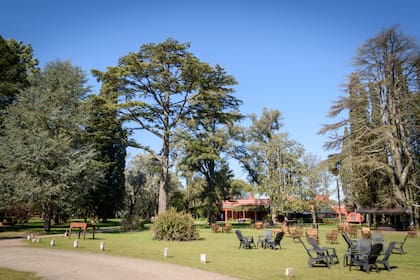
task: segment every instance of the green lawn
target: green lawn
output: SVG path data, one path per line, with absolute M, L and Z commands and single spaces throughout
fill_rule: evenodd
M 5 280 L 38 280 L 42 278 L 35 277 L 35 275 L 31 273 L 14 271 L 15 270 L 4 269 L 0 268 L 0 279 Z
M 343 267 L 341 263 L 329 269 L 325 267 L 308 268 L 307 264 L 308 258 L 301 244 L 295 243 L 286 236 L 281 243 L 283 249 L 279 250 L 263 249 L 238 249 L 239 242 L 234 232 L 230 233 L 212 233 L 208 228 L 201 228 L 200 233 L 200 240 L 187 242 L 170 242 L 153 240 L 150 231 L 146 230 L 141 232 L 131 233 L 98 233 L 93 241 L 89 232 L 87 240 L 80 240 L 78 249 L 73 248 L 73 240 L 78 236 L 73 234 L 71 240 L 63 236 L 45 237 L 40 243 L 33 244 L 29 242 L 30 246 L 41 247 L 50 247 L 50 240 L 55 238 L 56 244 L 55 249 L 77 250 L 81 252 L 89 251 L 101 254 L 121 255 L 178 264 L 229 275 L 242 279 L 285 279 L 284 272 L 287 267 L 293 268 L 295 274 L 294 279 L 309 279 L 313 280 L 336 279 L 344 280 L 367 279 L 382 279 L 391 276 L 393 280 L 402 279 L 418 279 L 420 272 L 420 238 L 409 238 L 404 247 L 408 253 L 404 255 L 393 254 L 390 259 L 390 263 L 393 268 L 390 273 L 381 267 L 380 272 L 372 272 L 368 274 L 354 267 L 350 272 L 348 267 Z M 325 245 L 325 233 L 333 228 L 332 226 L 320 226 L 321 246 L 335 246 L 341 261 L 347 246 L 341 236 L 339 236 L 339 244 L 331 245 Z M 384 232 L 385 241 L 402 241 L 405 233 L 393 232 Z M 246 228 L 242 228 L 244 235 L 252 235 L 256 240 L 258 235 L 263 235 L 263 230 L 254 230 Z M 206 253 L 208 263 L 203 265 L 200 261 L 200 253 Z M 105 241 L 105 251 L 98 250 L 100 241 Z M 169 251 L 169 257 L 165 258 L 163 253 L 165 246 Z

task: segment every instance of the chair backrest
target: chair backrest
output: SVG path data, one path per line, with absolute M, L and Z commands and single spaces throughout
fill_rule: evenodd
M 272 232 L 274 232 L 270 229 L 266 230 L 264 232 L 264 239 L 267 240 L 271 240 L 272 236 Z
M 348 249 L 354 249 L 355 247 L 354 242 L 353 244 L 350 238 L 346 232 L 343 232 L 342 235 L 343 239 L 344 239 L 348 246 Z
M 369 264 L 371 264 L 375 263 L 380 254 L 381 250 L 382 252 L 383 244 L 381 243 L 376 243 L 378 244 L 374 244 L 371 249 L 368 258 Z
M 371 251 L 372 246 L 371 244 L 371 240 L 369 239 L 358 239 L 357 242 L 357 248 L 360 254 L 364 255 L 368 255 Z M 383 247 L 382 243 L 377 243 L 381 245 L 381 249 Z
M 385 252 L 384 251 L 384 255 L 382 259 L 383 260 L 387 260 L 392 254 L 393 250 L 395 246 L 395 242 L 390 242 Z
M 318 243 L 315 238 L 311 237 L 310 238 L 309 236 L 308 241 L 312 246 L 314 249 L 318 249 L 319 248 Z
M 278 232 L 275 237 L 274 242 L 276 245 L 279 245 L 284 235 L 284 232 L 280 231 L 282 232 Z
M 237 236 L 237 237 L 240 241 L 244 240 L 244 237 L 241 231 L 237 229 L 236 231 L 235 229 L 235 232 Z
M 378 243 L 382 243 L 384 242 L 383 235 L 382 233 L 373 232 L 372 235 L 372 242 L 373 244 Z
M 401 248 L 403 246 L 408 237 L 408 234 L 407 234 L 401 243 Z

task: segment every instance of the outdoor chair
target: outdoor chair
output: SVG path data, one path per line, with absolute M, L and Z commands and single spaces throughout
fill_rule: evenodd
M 211 226 L 212 232 L 214 233 L 218 233 L 219 231 L 219 227 L 216 223 L 212 223 Z
M 326 254 L 322 255 L 323 254 L 320 255 L 315 251 L 311 249 L 308 249 L 301 238 L 299 237 L 298 236 L 299 243 L 301 243 L 305 250 L 309 258 L 308 262 L 308 266 L 312 268 L 315 264 L 325 264 L 329 269 L 330 267 L 330 257 L 327 255 Z
M 267 241 L 267 247 L 269 247 L 274 250 L 278 245 L 280 250 L 281 248 L 282 250 L 281 243 L 280 245 L 282 238 L 283 240 L 284 232 L 280 231 L 279 233 L 278 231 L 274 239 L 275 240 L 271 240 Z
M 256 247 L 254 241 L 253 237 L 251 236 L 244 236 L 240 230 L 235 230 L 235 232 L 239 241 L 240 241 L 239 248 L 244 248 L 251 249 L 252 247 Z
M 391 256 L 396 242 L 390 242 L 382 258 L 376 260 L 376 264 L 383 264 L 385 268 L 389 271 L 391 270 L 390 266 L 388 262 L 389 257 Z
M 263 236 L 258 236 L 257 248 L 259 246 L 261 246 L 262 248 L 266 248 L 269 241 L 272 241 L 273 232 L 274 231 L 270 229 L 266 229 Z
M 383 247 L 383 244 L 379 243 L 377 243 L 372 246 L 369 253 L 367 254 L 363 252 L 360 252 L 354 255 L 354 259 L 353 260 L 355 265 L 358 266 L 366 272 L 369 273 L 372 268 L 375 267 L 378 272 L 378 268 L 376 263 L 381 251 Z M 350 268 L 351 270 L 351 265 Z
M 383 251 L 385 248 L 386 244 L 382 233 L 374 232 L 372 234 L 372 245 L 377 244 L 375 243 L 379 243 L 383 244 Z M 383 253 L 382 251 L 381 253 Z
M 349 263 L 353 258 L 354 253 L 355 253 L 357 248 L 357 244 L 356 240 L 350 239 L 351 238 L 347 235 L 348 234 L 344 232 L 343 231 L 342 236 L 348 246 L 347 251 L 344 255 L 343 261 L 343 265 L 345 266 L 347 265 L 351 265 L 351 263 Z
M 358 233 L 358 227 L 356 226 L 349 226 L 349 231 L 348 233 L 351 238 L 355 238 L 356 240 Z
M 313 238 L 311 237 L 309 238 L 309 242 L 311 245 L 313 250 L 317 252 L 320 255 L 325 255 L 329 256 L 331 266 L 332 265 L 336 264 L 334 263 L 339 263 L 339 259 L 336 252 L 336 249 L 332 247 L 323 247 L 319 246 L 317 241 Z
M 226 233 L 230 233 L 232 229 L 232 224 L 224 224 L 226 225 L 222 228 L 222 232 Z
M 329 233 L 326 233 L 326 242 L 328 243 L 333 244 L 337 243 L 338 231 L 339 230 L 333 230 Z
M 369 227 L 362 227 L 361 231 L 362 237 L 362 238 L 366 239 L 370 239 L 371 237 L 371 231 Z
M 309 242 L 309 238 L 313 238 L 314 239 L 319 243 L 318 230 L 317 228 L 309 228 L 311 229 L 306 229 L 306 237 L 308 242 Z
M 402 242 L 394 242 L 394 246 L 393 251 L 395 253 L 405 254 L 405 252 L 403 248 L 404 245 L 408 237 L 408 235 L 406 235 Z

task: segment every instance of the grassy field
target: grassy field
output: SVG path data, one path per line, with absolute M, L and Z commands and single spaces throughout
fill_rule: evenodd
M 42 278 L 35 277 L 34 274 L 25 272 L 20 272 L 12 270 L 6 269 L 1 269 L 0 267 L 0 279 L 3 280 L 38 280 Z
M 278 250 L 264 249 L 238 249 L 239 242 L 234 232 L 230 233 L 213 233 L 207 228 L 202 227 L 200 231 L 200 240 L 187 242 L 170 242 L 153 240 L 149 230 L 131 233 L 97 233 L 93 241 L 89 232 L 86 240 L 79 240 L 79 248 L 73 248 L 73 240 L 77 238 L 77 233 L 70 240 L 61 234 L 42 238 L 40 243 L 34 243 L 28 242 L 31 246 L 51 248 L 50 239 L 56 239 L 54 249 L 77 250 L 81 252 L 95 252 L 99 254 L 121 255 L 136 258 L 147 259 L 183 265 L 220 273 L 243 279 L 285 279 L 285 269 L 289 267 L 293 268 L 294 274 L 293 279 L 309 279 L 313 280 L 330 279 L 350 280 L 361 279 L 382 279 L 389 276 L 394 280 L 402 279 L 406 280 L 419 278 L 420 272 L 420 238 L 409 238 L 404 247 L 408 251 L 406 255 L 393 254 L 389 261 L 393 268 L 391 272 L 385 271 L 381 265 L 379 274 L 374 271 L 368 274 L 354 267 L 351 271 L 341 263 L 329 269 L 325 267 L 315 267 L 310 269 L 307 265 L 308 257 L 301 244 L 294 243 L 291 238 L 286 237 L 281 241 L 282 249 Z M 320 227 L 320 238 L 322 246 L 335 246 L 341 261 L 347 247 L 343 239 L 339 235 L 339 244 L 331 245 L 325 243 L 325 233 L 336 227 L 324 225 Z M 384 232 L 385 241 L 402 241 L 406 233 L 400 232 Z M 244 235 L 252 235 L 256 241 L 258 235 L 263 235 L 263 230 L 257 230 L 246 228 L 242 228 Z M 200 262 L 201 253 L 206 253 L 207 261 L 206 265 Z M 99 245 L 101 241 L 105 241 L 105 251 L 99 251 Z M 168 248 L 169 256 L 165 258 L 163 254 L 164 248 Z

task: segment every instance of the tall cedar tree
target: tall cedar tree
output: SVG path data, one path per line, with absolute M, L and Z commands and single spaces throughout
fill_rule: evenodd
M 166 212 L 168 204 L 168 195 L 170 191 L 170 171 L 171 166 L 170 151 L 173 144 L 175 131 L 184 125 L 188 118 L 198 116 L 191 104 L 199 96 L 203 93 L 219 89 L 222 85 L 214 77 L 220 78 L 215 75 L 216 70 L 208 64 L 201 61 L 188 51 L 189 43 L 180 43 L 174 39 L 169 39 L 159 44 L 152 43 L 141 46 L 139 51 L 135 53 L 130 53 L 119 60 L 118 66 L 108 68 L 107 72 L 94 71 L 95 75 L 105 84 L 111 85 L 120 95 L 118 110 L 123 120 L 133 123 L 132 131 L 139 130 L 145 131 L 157 138 L 161 145 L 160 150 L 140 143 L 134 139 L 130 139 L 129 145 L 143 149 L 160 162 L 161 168 L 159 195 L 159 213 Z
M 127 134 L 122 125 L 122 121 L 118 118 L 117 111 L 113 105 L 116 103 L 116 98 L 103 87 L 101 93 L 91 97 L 88 103 L 90 115 L 89 121 L 86 130 L 89 134 L 87 141 L 91 143 L 96 151 L 96 161 L 103 174 L 102 180 L 98 181 L 90 191 L 86 201 L 86 209 L 90 209 L 94 215 L 105 221 L 109 218 L 115 217 L 116 212 L 123 209 L 125 196 L 125 174 L 124 176 L 127 139 Z
M 45 231 L 49 231 L 52 219 L 60 215 L 70 215 L 76 206 L 79 198 L 85 195 L 86 191 L 96 179 L 98 175 L 92 167 L 93 151 L 81 141 L 84 132 L 83 128 L 86 124 L 86 114 L 81 102 L 87 94 L 88 90 L 85 86 L 85 76 L 79 68 L 73 66 L 68 62 L 55 61 L 46 65 L 42 72 L 34 78 L 31 86 L 18 94 L 16 104 L 9 106 L 8 116 L 5 121 L 5 135 L 0 142 L 1 157 L 5 167 L 1 171 L 13 199 L 10 203 L 25 201 L 30 203 L 38 213 L 42 215 Z
M 340 136 L 326 144 L 326 148 L 338 148 L 343 143 L 342 151 L 338 158 L 343 160 L 345 168 L 353 179 L 350 187 L 354 196 L 354 203 L 358 206 L 406 207 L 411 206 L 416 199 L 412 187 L 418 183 L 418 175 L 414 163 L 418 162 L 419 84 L 418 74 L 420 63 L 419 48 L 412 39 L 406 36 L 394 27 L 381 32 L 375 37 L 368 40 L 359 50 L 355 60 L 356 71 L 350 77 L 350 81 L 347 87 L 348 96 L 341 97 L 330 109 L 329 116 L 334 117 L 347 110 L 350 116 L 339 123 L 324 126 L 320 133 L 326 133 L 347 127 L 347 134 Z M 369 194 L 368 199 L 363 194 Z

